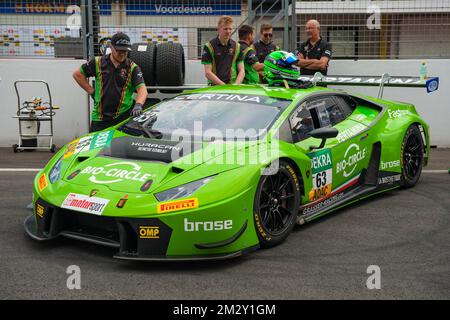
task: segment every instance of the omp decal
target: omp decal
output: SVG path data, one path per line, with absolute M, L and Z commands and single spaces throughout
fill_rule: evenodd
M 309 201 L 314 201 L 326 196 L 331 193 L 332 185 L 332 160 L 331 153 L 330 149 L 325 149 L 307 155 L 311 158 L 312 176 L 312 189 L 309 194 Z
M 159 226 L 139 226 L 139 237 L 142 239 L 158 239 L 160 238 L 159 234 L 160 234 Z
M 356 135 L 365 129 L 367 128 L 364 125 L 360 124 L 356 124 L 356 125 L 345 130 L 339 133 L 337 137 L 335 138 L 337 139 L 339 143 L 344 141 Z
M 200 221 L 190 222 L 186 217 L 184 220 L 184 231 L 187 232 L 191 232 L 206 231 L 204 232 L 213 231 L 219 231 L 232 229 L 233 225 L 233 221 L 231 220 L 219 221 Z
M 358 163 L 363 160 L 366 156 L 366 146 L 361 150 L 359 145 L 355 144 L 351 144 L 347 149 L 344 155 L 344 160 L 337 163 L 336 169 L 336 173 L 339 173 L 343 171 L 343 176 L 348 177 L 354 172 L 357 167 Z
M 39 178 L 38 181 L 38 188 L 41 193 L 48 185 L 48 182 L 45 174 L 44 172 Z
M 108 184 L 120 182 L 124 180 L 130 180 L 134 181 L 145 182 L 155 175 L 141 172 L 142 167 L 135 163 L 131 162 L 118 162 L 116 163 L 108 164 L 102 167 L 94 167 L 88 166 L 81 171 L 80 174 L 90 174 L 89 181 L 100 184 Z M 132 167 L 132 170 L 127 170 L 119 168 L 114 168 L 118 166 L 128 166 Z M 109 178 L 117 178 L 115 179 L 107 179 Z
M 344 184 L 340 187 L 334 190 L 327 196 L 323 198 L 307 204 L 301 207 L 303 214 L 313 213 L 320 210 L 325 207 L 327 207 L 338 201 L 342 199 L 345 195 L 344 191 L 353 186 L 357 184 L 359 179 L 360 175 L 358 175 Z
M 37 204 L 36 208 L 36 212 L 37 216 L 40 216 L 38 217 L 43 218 L 44 214 L 44 207 L 42 205 L 38 204 Z
M 108 199 L 99 198 L 95 197 L 91 197 L 74 193 L 70 193 L 66 198 L 60 207 L 64 208 L 82 212 L 89 213 L 97 215 L 101 215 L 109 201 Z
M 397 168 L 400 167 L 400 160 L 394 160 L 396 161 L 391 161 L 385 162 L 381 161 L 380 168 L 381 166 L 381 170 Z
M 157 209 L 157 213 L 164 213 L 182 210 L 191 209 L 197 208 L 199 205 L 198 200 L 197 198 L 194 198 L 190 199 L 175 201 L 163 203 L 158 204 Z

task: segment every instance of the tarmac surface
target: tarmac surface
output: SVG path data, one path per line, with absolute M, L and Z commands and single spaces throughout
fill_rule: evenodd
M 46 152 L 25 152 L 14 154 L 11 148 L 0 148 L 0 299 L 296 299 L 450 299 L 450 175 L 447 171 L 450 167 L 450 149 L 432 149 L 430 164 L 426 167 L 417 186 L 411 189 L 388 192 L 340 210 L 304 226 L 297 226 L 285 242 L 274 248 L 257 251 L 238 259 L 218 262 L 148 263 L 119 261 L 111 258 L 115 250 L 64 238 L 46 243 L 35 242 L 24 233 L 23 221 L 32 212 L 25 207 L 31 202 L 32 181 L 37 171 L 17 171 L 16 168 L 41 168 L 52 155 Z M 81 290 L 67 289 L 67 267 L 77 264 L 81 271 Z M 381 289 L 368 290 L 366 283 L 371 274 L 367 272 L 369 266 L 379 266 L 381 273 Z

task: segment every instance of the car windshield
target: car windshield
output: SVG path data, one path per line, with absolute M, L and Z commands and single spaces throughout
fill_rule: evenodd
M 163 138 L 173 140 L 181 136 L 189 136 L 204 140 L 252 139 L 256 139 L 266 132 L 280 113 L 290 104 L 292 100 L 278 99 L 264 96 L 229 94 L 207 94 L 181 95 L 163 102 L 148 110 L 138 117 L 132 118 L 118 129 L 124 132 L 136 136 L 144 136 L 152 138 Z

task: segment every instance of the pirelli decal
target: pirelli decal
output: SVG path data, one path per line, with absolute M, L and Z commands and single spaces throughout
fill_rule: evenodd
M 157 213 L 165 213 L 183 210 L 192 209 L 196 208 L 199 206 L 198 199 L 196 198 L 192 198 L 190 199 L 167 202 L 158 204 L 157 209 Z

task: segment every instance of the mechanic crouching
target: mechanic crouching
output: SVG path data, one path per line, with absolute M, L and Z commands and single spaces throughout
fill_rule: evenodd
M 128 51 L 131 51 L 131 44 L 130 39 L 125 33 L 116 33 L 111 40 L 111 53 L 103 56 L 92 59 L 74 71 L 73 77 L 80 87 L 84 89 L 94 100 L 94 106 L 92 113 L 90 128 L 90 132 L 100 131 L 117 124 L 125 120 L 130 116 L 137 116 L 141 114 L 143 105 L 148 95 L 142 72 L 139 66 L 137 65 L 128 58 Z M 95 77 L 95 89 L 90 85 L 88 81 L 88 77 Z M 133 93 L 137 91 L 136 101 L 133 108 Z

